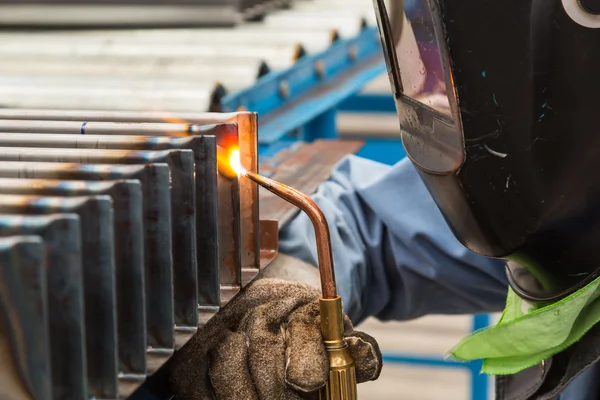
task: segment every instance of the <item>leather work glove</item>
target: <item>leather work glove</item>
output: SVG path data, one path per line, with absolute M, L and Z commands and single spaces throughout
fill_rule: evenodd
M 218 313 L 181 349 L 174 355 L 170 375 L 170 385 L 176 400 L 231 399 L 268 399 L 287 400 L 316 398 L 318 389 L 324 386 L 329 376 L 328 360 L 320 329 L 319 302 L 320 292 L 306 284 L 271 278 L 263 278 L 255 281 L 246 287 Z M 361 383 L 378 378 L 382 367 L 382 356 L 376 341 L 364 333 L 355 331 L 348 317 L 344 316 L 345 337 L 356 365 L 357 381 Z

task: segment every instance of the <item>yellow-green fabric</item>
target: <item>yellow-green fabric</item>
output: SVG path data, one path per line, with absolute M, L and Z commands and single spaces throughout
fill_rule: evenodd
M 482 372 L 491 375 L 513 374 L 538 364 L 545 359 L 562 351 L 576 342 L 590 329 L 600 321 L 600 277 L 585 287 L 558 302 L 536 308 L 527 304 L 509 288 L 506 306 L 501 318 L 497 325 L 479 330 L 464 339 L 450 351 L 450 357 L 464 361 L 483 359 Z

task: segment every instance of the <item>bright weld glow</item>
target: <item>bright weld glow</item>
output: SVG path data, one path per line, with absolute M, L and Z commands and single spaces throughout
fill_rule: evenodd
M 239 175 L 246 175 L 246 170 L 242 167 L 240 158 L 240 154 L 239 150 L 235 150 L 231 152 L 230 160 L 230 164 L 233 170 Z

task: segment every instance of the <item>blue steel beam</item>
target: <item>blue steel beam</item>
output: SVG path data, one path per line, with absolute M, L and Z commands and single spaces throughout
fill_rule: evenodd
M 267 74 L 250 88 L 227 95 L 221 102 L 222 111 L 227 112 L 243 109 L 255 112 L 260 116 L 259 125 L 259 144 L 271 144 L 293 131 L 302 127 L 314 120 L 325 119 L 331 121 L 331 111 L 336 109 L 339 104 L 357 92 L 369 81 L 385 71 L 385 63 L 383 59 L 378 31 L 374 28 L 365 28 L 357 37 L 346 40 L 341 40 L 322 53 L 303 57 L 290 68 L 283 71 Z M 321 132 L 314 136 L 322 137 L 326 133 Z M 335 127 L 328 124 L 333 131 Z M 322 121 L 316 123 L 323 126 Z
M 395 103 L 392 94 L 357 94 L 347 99 L 339 105 L 339 109 L 341 112 L 354 113 L 396 113 Z

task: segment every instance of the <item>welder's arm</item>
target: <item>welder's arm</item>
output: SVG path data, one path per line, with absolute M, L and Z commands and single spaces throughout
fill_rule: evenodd
M 453 236 L 411 164 L 407 160 L 391 168 L 355 157 L 349 157 L 338 164 L 331 179 L 322 185 L 314 197 L 329 221 L 339 293 L 344 301 L 345 310 L 355 324 L 372 315 L 385 319 L 405 319 L 431 313 L 465 313 L 502 310 L 507 289 L 502 262 L 481 257 L 466 250 Z M 319 287 L 313 226 L 302 212 L 280 234 L 280 251 L 294 257 L 279 257 L 262 273 L 262 277 L 246 287 L 195 335 L 173 358 L 170 380 L 173 393 L 181 400 L 209 398 L 214 391 L 220 399 L 268 399 L 297 400 L 316 397 L 315 390 L 325 384 L 329 367 L 319 327 L 318 292 Z M 346 339 L 357 369 L 357 381 L 377 380 L 382 366 L 381 353 L 374 338 L 355 330 L 347 318 Z M 313 288 L 302 283 L 289 281 L 300 281 L 312 284 Z M 280 277 L 286 280 L 264 279 Z
M 508 287 L 502 261 L 485 258 L 466 249 L 453 235 L 410 161 L 406 159 L 391 167 L 350 155 L 337 165 L 330 180 L 324 183 L 313 197 L 325 214 L 330 226 L 338 290 L 344 301 L 344 309 L 355 324 L 371 315 L 384 320 L 402 320 L 435 313 L 453 314 L 502 311 Z M 317 264 L 315 241 L 313 228 L 305 214 L 301 213 L 280 233 L 280 252 L 300 259 L 313 265 Z

